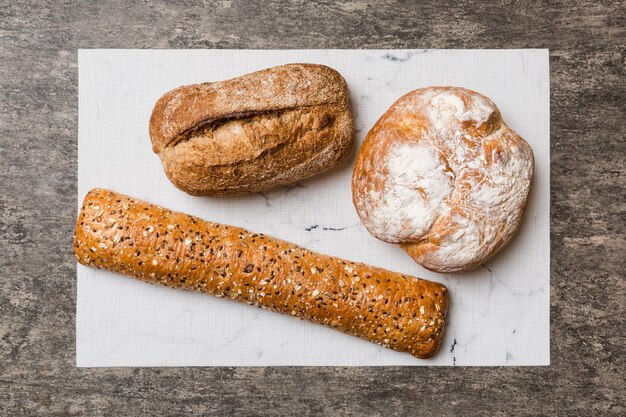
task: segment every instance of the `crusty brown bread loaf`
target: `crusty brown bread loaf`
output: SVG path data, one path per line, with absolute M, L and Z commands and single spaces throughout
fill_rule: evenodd
M 74 250 L 77 260 L 82 264 L 118 272 L 147 282 L 208 293 L 218 297 L 226 297 L 323 324 L 399 351 L 406 351 L 420 358 L 430 357 L 435 352 L 442 338 L 448 295 L 443 285 L 370 266 L 316 253 L 281 240 L 235 227 L 208 222 L 198 218 L 166 209 L 104 189 L 94 189 L 87 194 L 77 220 L 74 241 Z
M 346 82 L 338 72 L 326 66 L 310 64 L 290 64 L 270 68 L 225 81 L 183 86 L 168 92 L 159 99 L 152 112 L 149 129 L 153 149 L 160 157 L 166 174 L 175 186 L 192 195 L 218 195 L 256 192 L 298 181 L 334 167 L 349 150 L 353 139 L 353 125 Z

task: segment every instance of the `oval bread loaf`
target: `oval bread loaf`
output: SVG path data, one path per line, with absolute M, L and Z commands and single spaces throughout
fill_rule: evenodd
M 323 324 L 396 350 L 409 352 L 420 359 L 433 355 L 442 339 L 448 294 L 443 285 L 385 270 L 316 253 L 281 240 L 235 227 L 208 222 L 195 217 L 169 210 L 107 190 L 94 189 L 87 194 L 77 220 L 74 241 L 74 250 L 77 260 L 82 264 L 118 272 L 147 282 L 208 293 L 218 297 L 226 297 Z
M 290 64 L 270 68 L 225 81 L 183 86 L 168 92 L 159 99 L 152 112 L 149 128 L 153 151 L 159 155 L 166 174 L 174 185 L 191 195 L 222 195 L 261 191 L 301 180 L 334 167 L 351 148 L 353 137 L 353 121 L 350 111 L 347 84 L 338 72 L 326 66 L 310 64 Z

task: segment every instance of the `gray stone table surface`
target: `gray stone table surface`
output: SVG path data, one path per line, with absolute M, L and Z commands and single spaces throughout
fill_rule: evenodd
M 209 1 L 151 2 L 93 2 L 1 0 L 0 11 L 0 347 L 0 416 L 60 415 L 281 415 L 412 416 L 626 415 L 624 338 L 626 246 L 625 127 L 626 6 L 623 1 L 501 1 L 494 3 L 467 0 L 440 6 L 435 2 L 277 2 Z M 549 48 L 551 69 L 551 354 L 552 366 L 532 368 L 191 368 L 79 369 L 75 367 L 75 337 L 76 267 L 70 244 L 76 211 L 77 131 L 77 48 Z

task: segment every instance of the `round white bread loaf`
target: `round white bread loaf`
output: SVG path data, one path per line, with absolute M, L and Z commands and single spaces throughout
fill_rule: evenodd
M 359 153 L 352 178 L 353 201 L 360 218 L 370 233 L 383 241 L 399 244 L 417 262 L 426 268 L 439 272 L 466 271 L 478 266 L 507 243 L 519 227 L 533 176 L 533 153 L 527 142 L 505 124 L 497 107 L 486 97 L 468 89 L 449 87 L 431 87 L 413 91 L 400 98 L 378 121 L 368 133 Z

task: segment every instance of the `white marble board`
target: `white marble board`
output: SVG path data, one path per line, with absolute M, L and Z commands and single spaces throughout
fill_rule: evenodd
M 89 189 L 102 186 L 216 222 L 232 224 L 281 238 L 321 252 L 444 283 L 449 288 L 451 299 L 444 342 L 436 357 L 423 361 L 404 353 L 395 352 L 324 327 L 238 303 L 201 294 L 158 287 L 110 273 L 77 265 L 76 361 L 80 367 L 135 366 L 420 365 L 549 365 L 549 77 L 548 50 L 79 50 L 78 205 Z M 521 230 L 508 247 L 476 271 L 460 274 L 436 274 L 416 265 L 399 247 L 376 240 L 361 225 L 351 202 L 350 179 L 356 152 L 368 129 L 398 97 L 416 88 L 434 85 L 464 86 L 486 95 L 498 105 L 505 121 L 532 145 L 536 160 L 536 172 L 527 212 Z M 329 65 L 344 75 L 350 88 L 357 132 L 353 153 L 341 167 L 300 183 L 265 193 L 231 198 L 196 198 L 179 191 L 166 179 L 157 156 L 152 153 L 147 128 L 153 104 L 165 92 L 180 85 L 225 79 L 288 62 L 308 62 Z

